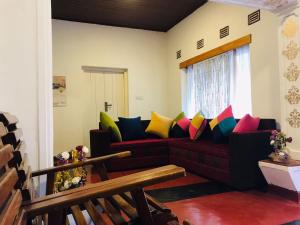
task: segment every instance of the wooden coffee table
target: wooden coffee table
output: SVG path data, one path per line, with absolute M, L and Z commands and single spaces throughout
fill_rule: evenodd
M 288 163 L 284 163 L 274 162 L 270 160 L 263 160 L 259 162 L 259 166 L 265 178 L 269 185 L 269 191 L 280 195 L 294 201 L 300 204 L 300 161 L 292 160 Z

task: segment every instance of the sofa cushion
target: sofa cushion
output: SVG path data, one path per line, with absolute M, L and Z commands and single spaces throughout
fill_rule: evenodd
M 117 148 L 133 148 L 143 146 L 147 147 L 150 146 L 159 146 L 163 144 L 168 144 L 168 139 L 145 139 L 141 140 L 136 140 L 126 141 L 114 143 L 111 144 L 111 147 L 112 149 Z
M 111 144 L 111 149 L 126 148 L 147 147 L 160 146 L 164 145 L 168 146 L 169 143 L 172 143 L 176 141 L 187 140 L 189 139 L 185 138 L 168 138 L 166 139 L 148 139 L 138 140 L 126 141 L 114 143 Z
M 206 126 L 207 122 L 207 121 L 202 114 L 198 112 L 193 118 L 190 125 L 189 129 L 190 139 L 195 141 L 196 140 L 198 139 L 204 130 Z
M 144 157 L 153 156 L 164 155 L 168 156 L 169 152 L 169 142 L 172 142 L 176 140 L 174 139 L 171 138 L 167 139 L 147 139 L 143 140 L 127 141 L 116 143 L 112 143 L 110 146 L 110 152 L 113 153 L 127 150 L 131 151 L 132 155 L 131 157 L 135 158 L 136 157 Z M 185 140 L 183 139 L 178 139 L 181 140 Z
M 228 142 L 228 137 L 232 132 L 236 125 L 236 121 L 233 116 L 232 109 L 231 105 L 228 107 L 215 118 L 216 119 L 211 120 L 209 124 L 213 134 L 213 139 L 215 143 L 224 143 Z
M 234 130 L 232 131 L 235 132 L 239 133 L 250 132 L 257 131 L 260 122 L 260 118 L 255 118 L 248 114 L 246 114 L 237 124 Z
M 145 132 L 142 126 L 141 121 L 141 117 L 131 118 L 125 118 L 119 117 L 119 121 L 118 125 L 121 133 L 122 135 L 122 140 L 126 141 L 130 140 L 134 140 L 145 139 L 146 137 Z
M 150 123 L 146 130 L 147 133 L 149 133 L 157 135 L 162 138 L 168 138 L 169 136 L 169 131 L 172 124 L 173 120 L 164 116 L 157 114 L 159 113 L 153 112 L 152 111 L 151 119 Z
M 205 140 L 193 141 L 185 139 L 186 140 L 177 140 L 170 142 L 169 141 L 170 148 L 175 147 L 180 149 L 184 149 L 205 154 L 217 156 L 223 158 L 229 158 L 229 145 L 227 144 L 215 144 L 213 141 L 209 140 Z
M 170 130 L 170 137 L 177 138 L 189 137 L 187 136 L 189 135 L 188 131 L 190 124 L 190 120 L 185 116 L 184 112 L 181 112 L 174 120 L 172 126 Z
M 100 112 L 100 119 L 101 125 L 104 131 L 105 130 L 111 130 L 112 132 L 112 141 L 115 142 L 120 142 L 122 141 L 122 137 L 120 131 L 118 127 L 114 121 L 109 115 L 104 112 Z

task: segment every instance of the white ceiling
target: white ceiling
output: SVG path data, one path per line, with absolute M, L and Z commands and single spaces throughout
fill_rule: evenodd
M 262 9 L 271 11 L 275 13 L 281 13 L 291 8 L 295 8 L 299 3 L 299 0 L 209 0 L 213 2 L 227 3 L 232 4 L 236 4 L 244 6 Z

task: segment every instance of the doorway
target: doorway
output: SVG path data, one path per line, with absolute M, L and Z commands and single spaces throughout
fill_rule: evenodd
M 99 126 L 100 116 L 100 112 L 105 112 L 115 120 L 118 120 L 118 117 L 128 117 L 128 77 L 126 69 L 111 68 L 97 67 L 81 67 L 87 76 L 89 76 L 89 89 L 86 93 L 85 100 L 86 98 L 86 121 L 86 125 L 84 129 L 84 144 L 89 146 L 89 131 L 92 129 L 97 129 Z

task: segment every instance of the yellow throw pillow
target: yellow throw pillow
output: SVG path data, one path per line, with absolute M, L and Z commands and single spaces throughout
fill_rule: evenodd
M 172 124 L 173 120 L 169 118 L 162 116 L 155 112 L 152 112 L 151 119 L 151 120 L 146 130 L 147 133 L 149 133 L 157 135 L 162 138 L 168 138 L 169 136 L 169 130 Z

